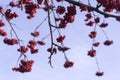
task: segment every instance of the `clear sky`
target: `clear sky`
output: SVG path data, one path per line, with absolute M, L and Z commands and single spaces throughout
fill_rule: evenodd
M 72 48 L 70 50 L 66 52 L 66 53 L 68 57 L 71 61 L 74 61 L 74 67 L 67 69 L 64 68 L 63 65 L 65 61 L 64 58 L 63 53 L 59 52 L 55 55 L 53 56 L 52 60 L 54 68 L 51 68 L 48 63 L 48 59 L 49 53 L 46 52 L 46 49 L 50 46 L 48 45 L 43 46 L 45 47 L 40 47 L 40 51 L 39 54 L 34 55 L 30 55 L 30 53 L 27 54 L 29 59 L 34 59 L 35 61 L 32 72 L 28 73 L 24 73 L 14 72 L 10 69 L 16 66 L 16 63 L 20 53 L 15 50 L 20 46 L 13 46 L 15 47 L 8 46 L 2 43 L 3 38 L 1 36 L 0 47 L 1 56 L 0 61 L 0 79 L 5 80 L 39 80 L 88 80 L 119 80 L 120 78 L 120 52 L 120 30 L 119 32 L 120 27 L 120 23 L 111 18 L 105 20 L 109 23 L 109 25 L 105 30 L 109 38 L 114 41 L 114 44 L 108 47 L 107 47 L 102 44 L 105 39 L 106 41 L 106 39 L 103 33 L 100 28 L 97 28 L 98 32 L 99 32 L 98 35 L 97 40 L 101 42 L 100 47 L 95 49 L 97 49 L 97 57 L 101 70 L 104 71 L 104 76 L 100 77 L 95 76 L 96 70 L 97 72 L 97 67 L 95 59 L 88 56 L 87 55 L 87 51 L 90 50 L 92 41 L 88 36 L 89 32 L 93 29 L 85 25 L 84 21 L 85 17 L 84 18 L 84 13 L 78 13 L 80 12 L 76 13 L 79 14 L 74 18 L 76 19 L 74 23 L 73 24 L 69 24 L 67 28 L 61 32 L 63 33 L 61 34 L 65 34 L 67 37 L 65 41 L 65 45 Z M 26 19 L 24 14 L 20 13 L 21 17 L 12 22 L 17 24 L 14 27 L 18 35 L 25 43 L 33 37 L 30 36 L 30 32 L 32 32 L 35 27 L 40 24 L 41 21 L 46 17 L 45 13 L 41 11 L 41 13 L 39 10 L 39 14 L 36 14 L 37 17 L 30 21 Z M 41 35 L 40 39 L 48 34 L 48 27 L 47 22 L 44 22 L 40 29 L 39 28 Z M 0 0 L 0 4 L 3 4 L 4 1 L 6 5 L 7 4 L 9 0 L 3 1 L 5 0 Z M 50 37 L 49 37 L 44 40 L 49 43 Z M 6 30 L 9 30 L 9 25 L 6 25 Z M 19 9 L 18 12 L 20 12 Z

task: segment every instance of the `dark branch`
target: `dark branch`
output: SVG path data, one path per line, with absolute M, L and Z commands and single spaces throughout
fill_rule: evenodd
M 68 2 L 77 6 L 81 6 L 82 5 L 87 6 L 89 11 L 94 11 L 102 15 L 115 18 L 120 18 L 120 16 L 115 15 L 104 12 L 95 7 L 90 6 L 83 3 L 72 0 L 63 0 L 67 2 Z

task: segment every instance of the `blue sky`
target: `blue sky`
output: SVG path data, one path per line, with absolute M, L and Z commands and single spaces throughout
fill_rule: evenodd
M 10 69 L 15 66 L 20 53 L 15 50 L 19 47 L 17 46 L 8 46 L 2 43 L 2 36 L 1 39 L 0 44 L 1 48 L 0 49 L 1 53 L 0 68 L 0 79 L 5 80 L 39 80 L 67 80 L 65 79 L 72 80 L 119 80 L 120 78 L 119 73 L 120 65 L 119 60 L 120 62 L 120 48 L 120 35 L 119 37 L 120 31 L 119 32 L 120 27 L 120 23 L 111 18 L 105 20 L 109 23 L 109 25 L 105 30 L 110 39 L 114 41 L 114 44 L 108 47 L 102 45 L 103 41 L 106 40 L 106 39 L 100 28 L 97 28 L 97 29 L 99 33 L 97 39 L 97 40 L 101 42 L 101 44 L 99 48 L 95 48 L 97 49 L 97 57 L 101 70 L 105 72 L 104 76 L 100 77 L 95 76 L 96 70 L 97 72 L 97 67 L 95 59 L 88 56 L 87 55 L 87 51 L 90 50 L 92 41 L 88 36 L 89 32 L 93 29 L 85 25 L 84 21 L 85 17 L 84 18 L 84 13 L 78 13 L 78 14 L 74 23 L 73 24 L 69 24 L 67 28 L 61 32 L 63 33 L 61 34 L 65 34 L 67 37 L 65 41 L 65 45 L 70 47 L 72 48 L 68 51 L 66 53 L 68 57 L 71 61 L 74 61 L 74 67 L 67 69 L 64 68 L 63 65 L 65 61 L 64 58 L 63 53 L 59 52 L 55 55 L 53 56 L 52 60 L 54 67 L 55 68 L 51 68 L 48 63 L 48 58 L 49 54 L 45 51 L 47 47 L 48 49 L 49 45 L 45 45 L 45 46 L 40 48 L 40 50 L 39 54 L 35 55 L 30 55 L 30 53 L 28 53 L 28 58 L 30 59 L 34 59 L 35 61 L 32 72 L 23 74 L 18 72 L 14 72 Z M 30 21 L 26 19 L 24 14 L 21 13 L 20 16 L 23 16 L 19 18 L 14 20 L 13 23 L 16 23 L 16 28 L 14 25 L 14 28 L 19 36 L 25 43 L 33 37 L 30 36 L 30 32 L 32 32 L 35 27 L 40 24 L 40 23 L 46 16 L 44 12 L 39 12 L 39 14 L 36 14 L 37 17 Z M 44 22 L 42 26 L 40 27 L 41 37 L 47 35 L 48 33 L 48 27 L 47 22 Z M 44 41 L 49 43 L 49 37 Z M 4 29 L 9 30 L 9 25 L 5 25 L 8 26 Z M 0 0 L 0 4 L 4 4 L 2 2 L 5 0 Z M 7 3 L 8 0 L 4 3 Z

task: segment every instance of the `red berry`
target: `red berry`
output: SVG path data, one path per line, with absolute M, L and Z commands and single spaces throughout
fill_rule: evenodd
M 58 47 L 58 50 L 61 51 L 65 52 L 66 51 L 70 49 L 71 48 L 65 47 Z
M 24 46 L 20 46 L 19 50 L 18 48 L 17 50 L 22 53 L 26 53 L 28 50 L 28 48 Z
M 45 45 L 45 42 L 43 41 L 37 41 L 39 45 Z
M 96 56 L 96 50 L 92 49 L 93 50 L 88 51 L 88 56 L 92 57 Z
M 86 23 L 86 25 L 91 26 L 95 25 L 94 24 L 94 22 L 92 21 L 88 21 L 90 22 Z
M 108 23 L 103 23 L 99 26 L 102 28 L 104 28 L 108 26 Z
M 73 66 L 74 64 L 74 63 L 70 61 L 66 61 L 64 64 L 65 69 L 66 68 L 69 68 Z
M 56 39 L 58 43 L 59 42 L 63 42 L 64 38 L 65 40 L 65 34 L 64 36 L 60 36 Z
M 106 40 L 104 43 L 104 45 L 108 46 L 114 43 L 113 42 L 112 40 Z
M 96 18 L 95 19 L 95 23 L 99 23 L 100 22 L 100 18 L 98 17 Z
M 65 13 L 65 7 L 63 6 L 58 6 L 56 12 L 56 13 L 61 14 Z
M 47 51 L 51 53 L 57 53 L 57 49 L 55 48 L 48 48 Z
M 0 7 L 0 13 L 2 13 L 3 9 L 4 8 Z
M 96 72 L 96 76 L 103 76 L 104 74 L 104 72 Z
M 93 43 L 94 48 L 95 47 L 98 47 L 100 43 L 98 42 L 97 42 Z
M 37 32 L 31 33 L 32 36 L 37 37 L 39 36 L 39 32 L 35 31 Z
M 95 38 L 97 34 L 97 32 L 96 31 L 92 31 L 89 35 L 90 38 Z

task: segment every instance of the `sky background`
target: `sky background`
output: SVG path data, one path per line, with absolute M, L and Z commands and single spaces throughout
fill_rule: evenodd
M 90 50 L 92 41 L 88 36 L 88 35 L 93 29 L 85 25 L 84 18 L 85 20 L 84 13 L 81 13 L 78 11 L 75 22 L 73 24 L 69 24 L 67 28 L 66 29 L 61 31 L 61 32 L 67 36 L 65 41 L 65 45 L 72 48 L 70 50 L 66 52 L 68 58 L 72 61 L 74 61 L 74 67 L 67 69 L 64 68 L 63 65 L 65 61 L 63 53 L 59 52 L 55 55 L 53 56 L 52 60 L 54 68 L 51 68 L 48 63 L 49 52 L 47 54 L 46 49 L 51 46 L 48 44 L 43 47 L 40 47 L 40 51 L 39 54 L 33 55 L 32 55 L 28 52 L 27 54 L 29 59 L 34 59 L 35 61 L 32 72 L 28 73 L 24 73 L 14 72 L 10 69 L 16 66 L 16 63 L 20 53 L 15 50 L 20 46 L 13 46 L 13 47 L 3 44 L 3 39 L 1 36 L 0 47 L 1 56 L 0 61 L 0 79 L 5 80 L 39 80 L 67 80 L 115 80 L 119 80 L 120 78 L 120 48 L 120 23 L 111 18 L 105 20 L 109 23 L 109 26 L 103 30 L 107 31 L 106 32 L 109 38 L 114 41 L 114 44 L 108 47 L 107 47 L 102 44 L 106 39 L 102 31 L 99 27 L 97 29 L 98 33 L 98 37 L 95 39 L 100 42 L 101 42 L 100 47 L 96 48 L 97 52 L 97 57 L 101 70 L 105 72 L 104 76 L 100 77 L 95 76 L 96 70 L 97 72 L 97 67 L 95 59 L 88 56 L 87 55 L 87 51 Z M 42 11 L 38 11 L 38 14 L 35 15 L 38 17 L 36 17 L 31 20 L 27 20 L 25 14 L 19 10 L 16 11 L 20 13 L 20 17 L 18 19 L 14 19 L 12 22 L 17 24 L 14 27 L 18 35 L 23 41 L 25 43 L 27 43 L 27 41 L 33 39 L 30 35 L 30 33 L 35 29 L 36 25 L 37 27 L 46 16 L 46 13 Z M 47 22 L 44 22 L 39 29 L 40 31 L 40 38 L 38 39 L 42 39 L 42 37 L 48 35 L 48 27 Z M 5 0 L 0 0 L 0 4 L 4 5 L 8 4 L 9 0 L 3 1 Z M 50 37 L 49 37 L 45 39 L 45 42 L 50 43 Z M 10 29 L 8 24 L 6 24 L 6 26 L 5 30 L 9 31 Z M 58 32 L 54 31 L 56 37 L 56 33 Z

